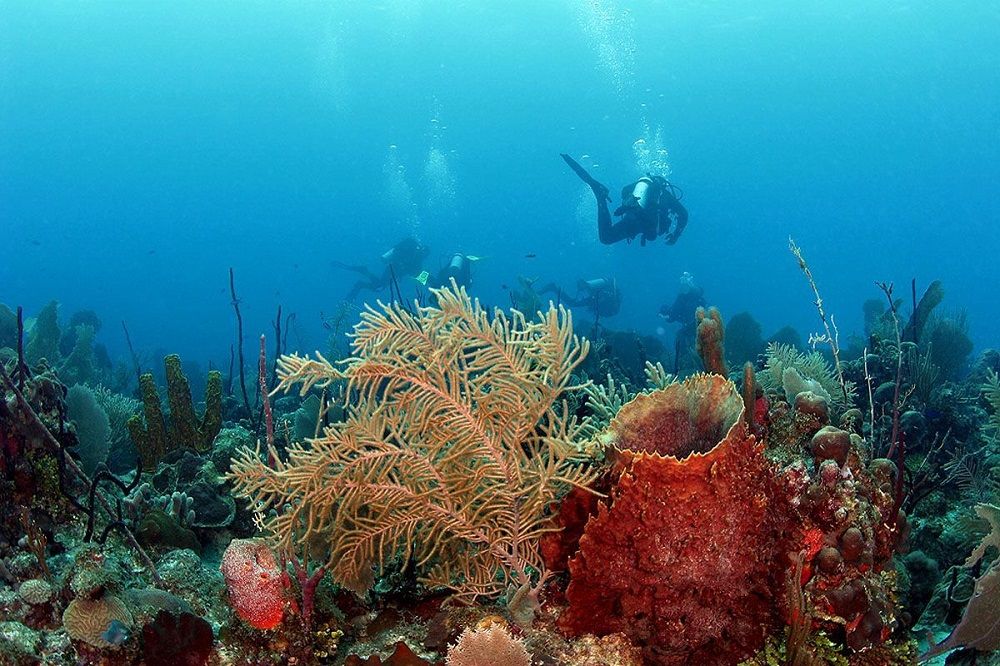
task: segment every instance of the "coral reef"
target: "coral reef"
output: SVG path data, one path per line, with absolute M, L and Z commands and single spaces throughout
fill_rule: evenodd
M 760 361 L 760 329 L 746 312 L 729 321 L 724 350 L 721 315 L 703 310 L 696 343 L 710 373 L 679 379 L 665 371 L 662 344 L 642 334 L 594 328 L 594 354 L 573 334 L 570 313 L 552 307 L 534 320 L 485 308 L 457 287 L 434 292 L 434 305 L 394 303 L 364 310 L 345 361 L 282 355 L 272 368 L 262 348 L 257 379 L 261 398 L 226 412 L 237 400 L 216 371 L 207 374 L 205 415 L 193 401 L 188 377 L 206 376 L 168 355 L 160 389 L 149 373 L 138 379 L 142 403 L 124 394 L 98 341 L 100 319 L 84 310 L 62 322 L 53 301 L 33 320 L 0 306 L 0 497 L 18 507 L 0 514 L 0 664 L 296 665 L 318 664 L 682 664 L 901 666 L 921 658 L 984 663 L 999 646 L 996 630 L 1000 488 L 1000 354 L 987 349 L 970 369 L 965 319 L 936 313 L 944 292 L 935 282 L 912 310 L 884 284 L 886 298 L 865 305 L 865 334 L 835 356 L 773 341 Z M 726 378 L 725 353 L 742 366 L 742 392 Z M 828 335 L 812 335 L 808 344 L 828 346 Z

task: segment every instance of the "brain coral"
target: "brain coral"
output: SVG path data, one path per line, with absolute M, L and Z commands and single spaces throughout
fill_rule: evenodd
M 110 594 L 97 599 L 77 598 L 68 605 L 63 614 L 63 623 L 70 637 L 100 648 L 112 647 L 113 645 L 101 636 L 107 631 L 112 621 L 116 620 L 126 627 L 131 627 L 133 622 L 132 614 L 120 599 Z
M 21 583 L 18 589 L 18 594 L 22 600 L 31 605 L 39 605 L 47 602 L 51 599 L 52 593 L 52 587 L 47 581 L 40 579 L 29 579 Z
M 786 502 L 774 470 L 762 454 L 762 446 L 743 428 L 742 401 L 734 385 L 719 375 L 699 375 L 639 398 L 623 407 L 609 429 L 623 471 L 608 504 L 601 504 L 596 515 L 589 521 L 580 542 L 580 550 L 570 562 L 571 581 L 567 591 L 569 606 L 559 623 L 571 633 L 623 633 L 643 649 L 647 664 L 731 664 L 754 653 L 780 621 L 778 609 L 783 573 L 773 562 L 780 561 Z

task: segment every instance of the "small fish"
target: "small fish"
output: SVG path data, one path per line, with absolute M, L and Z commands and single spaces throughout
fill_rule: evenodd
M 537 257 L 538 256 L 534 253 L 527 253 L 526 255 L 525 253 L 525 258 L 529 259 L 533 259 Z
M 101 634 L 101 638 L 112 645 L 120 645 L 129 639 L 129 631 L 127 626 L 117 619 L 113 619 L 106 630 Z
M 41 244 L 41 242 L 40 241 L 36 239 L 31 241 L 31 244 L 35 246 L 40 246 Z
M 147 255 L 153 255 L 156 253 L 156 249 L 152 249 L 147 252 Z

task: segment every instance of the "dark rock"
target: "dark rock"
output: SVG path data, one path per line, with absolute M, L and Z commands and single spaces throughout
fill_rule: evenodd
M 186 492 L 193 501 L 193 506 L 195 514 L 195 521 L 191 524 L 196 527 L 225 527 L 231 524 L 235 516 L 236 509 L 234 500 L 229 495 L 221 495 L 205 481 L 198 481 L 191 485 Z

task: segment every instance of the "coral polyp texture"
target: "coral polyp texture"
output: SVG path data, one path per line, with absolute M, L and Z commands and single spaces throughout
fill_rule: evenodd
M 585 485 L 592 476 L 575 445 L 582 428 L 559 399 L 571 386 L 571 373 L 587 353 L 588 345 L 573 335 L 569 312 L 552 307 L 535 322 L 516 312 L 488 311 L 455 285 L 434 292 L 438 305 L 411 310 L 395 304 L 366 309 L 352 336 L 353 355 L 341 370 L 325 360 L 286 356 L 279 361 L 280 386 L 308 388 L 346 381 L 352 396 L 344 421 L 333 424 L 306 444 L 292 444 L 284 461 L 272 450 L 267 462 L 259 451 L 243 450 L 230 472 L 237 491 L 271 514 L 261 519 L 279 551 L 303 560 L 324 561 L 337 582 L 358 592 L 370 589 L 377 573 L 385 572 L 392 562 L 411 562 L 426 585 L 451 589 L 466 596 L 494 596 L 512 587 L 526 589 L 542 564 L 537 540 L 552 524 L 547 508 L 571 487 Z
M 663 390 L 641 396 L 624 407 L 609 428 L 614 448 L 628 461 L 612 492 L 610 505 L 602 504 L 585 528 L 577 555 L 569 562 L 568 608 L 560 622 L 569 632 L 605 634 L 621 632 L 643 647 L 648 664 L 723 664 L 754 654 L 780 620 L 775 600 L 780 596 L 782 579 L 776 576 L 775 562 L 780 562 L 788 512 L 774 468 L 763 456 L 763 446 L 744 430 L 740 395 L 730 381 L 717 375 L 699 375 Z

